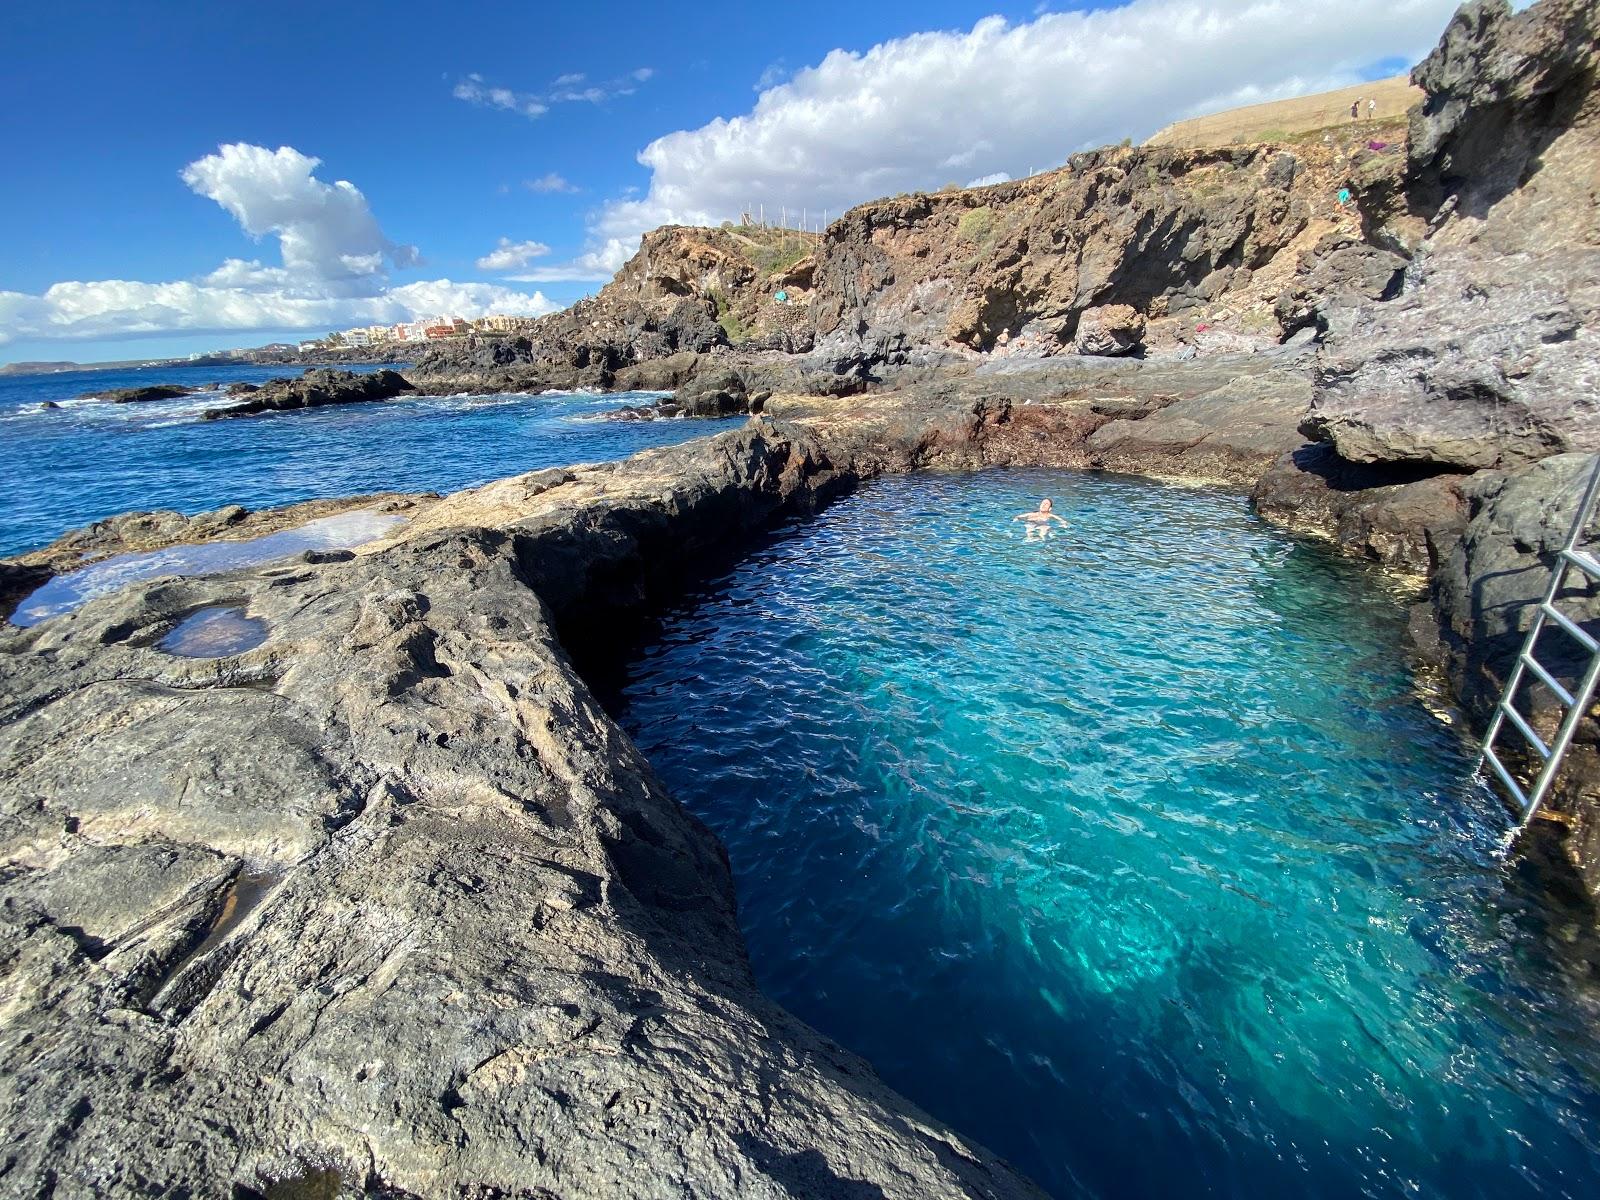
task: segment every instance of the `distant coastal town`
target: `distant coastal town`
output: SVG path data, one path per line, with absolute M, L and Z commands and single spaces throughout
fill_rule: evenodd
M 362 326 L 327 333 L 324 337 L 297 342 L 276 342 L 256 347 L 227 348 L 193 353 L 184 358 L 82 363 L 71 361 L 27 361 L 0 365 L 0 375 L 43 374 L 68 371 L 116 369 L 148 366 L 254 364 L 291 364 L 315 360 L 360 361 L 368 359 L 391 362 L 403 361 L 406 353 L 427 344 L 486 335 L 502 336 L 524 331 L 533 325 L 535 317 L 495 314 L 469 321 L 456 315 L 442 315 L 408 322 Z
M 441 316 L 404 323 L 363 326 L 332 332 L 322 338 L 303 341 L 296 344 L 276 343 L 260 348 L 261 351 L 298 351 L 301 355 L 335 350 L 340 351 L 401 343 L 420 343 L 473 335 L 514 333 L 532 324 L 534 318 L 496 314 L 469 321 L 459 316 Z M 216 351 L 217 355 L 250 353 L 246 351 Z M 201 358 L 210 356 L 201 354 L 190 357 Z

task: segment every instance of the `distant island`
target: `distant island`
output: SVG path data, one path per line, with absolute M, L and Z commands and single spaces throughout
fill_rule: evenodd
M 146 360 L 128 360 L 128 361 L 82 364 L 71 361 L 26 361 L 0 365 L 0 376 L 43 374 L 85 370 L 121 369 L 147 365 Z

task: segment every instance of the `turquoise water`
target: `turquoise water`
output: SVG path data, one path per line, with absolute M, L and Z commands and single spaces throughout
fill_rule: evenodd
M 774 998 L 871 1061 L 891 1084 L 1014 1162 L 1058 1196 L 1586 1196 L 1600 1183 L 1600 1004 L 1590 912 L 1553 899 L 1546 871 L 1500 854 L 1504 815 L 1475 783 L 1463 736 L 1420 703 L 1401 653 L 1405 612 L 1366 570 L 1270 531 L 1232 495 L 1087 474 L 1005 472 L 884 480 L 783 535 L 675 611 L 631 667 L 621 717 L 669 785 L 728 845 L 755 971 Z M 1071 525 L 1064 536 L 1030 544 L 1010 518 L 1050 494 Z
M 6 468 L 0 479 L 0 556 L 44 545 L 70 529 L 129 510 L 169 508 L 192 514 L 235 502 L 253 508 L 309 499 L 386 491 L 449 491 L 541 467 L 621 458 L 640 450 L 714 432 L 718 423 L 702 421 L 618 422 L 594 419 L 605 410 L 640 401 L 640 394 L 577 394 L 426 397 L 205 422 L 199 414 L 219 402 L 213 393 L 136 405 L 73 400 L 84 393 L 167 382 L 197 386 L 238 380 L 258 382 L 299 372 L 284 367 L 181 367 L 0 377 L 0 441 Z M 39 410 L 43 401 L 65 404 L 60 410 Z

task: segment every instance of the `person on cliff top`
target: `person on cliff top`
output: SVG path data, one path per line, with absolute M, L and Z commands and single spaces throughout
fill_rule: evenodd
M 1052 521 L 1066 527 L 1067 521 L 1053 513 L 1053 501 L 1047 498 L 1041 501 L 1038 509 L 1017 515 L 1013 520 L 1023 521 L 1026 525 L 1025 541 L 1042 540 L 1052 535 Z

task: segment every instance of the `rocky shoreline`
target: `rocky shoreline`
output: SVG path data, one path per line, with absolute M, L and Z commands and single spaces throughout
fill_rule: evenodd
M 406 525 L 382 541 L 229 574 L 138 583 L 29 628 L 0 630 L 0 978 L 5 979 L 0 1194 L 439 1196 L 669 1195 L 1036 1196 L 1006 1164 L 887 1090 L 867 1066 L 764 998 L 746 961 L 725 854 L 712 835 L 673 801 L 572 664 L 767 530 L 891 471 L 1042 465 L 1202 481 L 1249 492 L 1261 517 L 1390 567 L 1417 587 L 1416 635 L 1474 718 L 1491 705 L 1594 451 L 1600 233 L 1595 227 L 1596 13 L 1578 0 L 1542 0 L 1521 14 L 1482 0 L 1463 9 L 1416 77 L 1428 92 L 1404 160 L 1355 158 L 1357 213 L 1317 217 L 1313 194 L 1337 176 L 1254 150 L 1080 155 L 1069 178 L 864 206 L 830 230 L 812 258 L 760 269 L 738 231 L 662 231 L 607 291 L 527 337 L 421 361 L 407 379 L 420 390 L 537 390 L 539 385 L 677 390 L 678 411 L 757 411 L 741 429 L 613 463 L 534 472 L 450 495 L 379 497 Z M 254 513 L 130 514 L 0 566 L 6 607 L 49 575 L 125 550 L 246 536 L 375 502 L 367 497 Z M 1586 729 L 1546 834 L 1600 882 L 1600 731 Z M 186 618 L 215 609 L 249 614 L 265 639 L 220 658 L 184 658 L 161 647 Z M 1091 279 L 1026 250 L 1052 220 L 1103 251 Z M 778 310 L 762 301 L 776 270 L 804 301 Z M 1141 234 L 1154 211 L 1186 214 L 1166 241 Z M 927 247 L 967 236 L 956 270 Z M 1243 318 L 1269 309 L 1277 326 L 1257 335 Z

